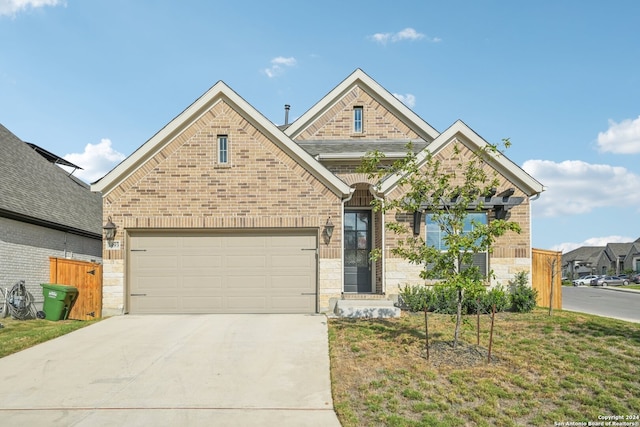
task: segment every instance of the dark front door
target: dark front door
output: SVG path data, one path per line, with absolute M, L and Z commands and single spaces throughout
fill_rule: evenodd
M 371 244 L 371 211 L 361 210 L 354 211 L 345 211 L 344 218 L 344 291 L 349 292 L 368 293 L 372 292 L 372 265 L 370 260 Z

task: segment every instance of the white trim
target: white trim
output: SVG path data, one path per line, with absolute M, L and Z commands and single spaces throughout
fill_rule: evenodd
M 381 293 L 386 296 L 386 264 L 385 245 L 386 241 L 385 218 L 385 214 L 384 210 L 381 210 L 381 274 Z M 383 201 L 383 198 L 377 195 L 375 192 L 374 185 L 369 185 L 369 191 L 376 200 Z M 372 210 L 372 218 L 373 216 L 373 208 Z
M 216 136 L 217 142 L 217 149 L 216 164 L 218 165 L 227 166 L 231 164 L 230 159 L 229 139 L 228 134 L 219 134 Z M 225 160 L 224 163 L 221 159 L 221 139 L 224 138 L 225 142 L 224 152 L 225 156 Z
M 280 148 L 299 163 L 336 194 L 343 197 L 350 193 L 350 187 L 327 169 L 287 136 L 274 124 L 267 119 L 223 82 L 219 81 L 204 94 L 128 157 L 98 181 L 91 185 L 91 191 L 103 192 L 103 197 L 134 173 L 159 151 L 177 137 L 187 128 L 205 114 L 218 103 L 223 101 L 227 103 Z
M 291 124 L 284 132 L 293 139 L 300 135 L 305 129 L 314 124 L 317 118 L 323 114 L 329 109 L 348 92 L 356 86 L 362 87 L 368 94 L 374 98 L 393 114 L 397 116 L 400 120 L 418 134 L 418 136 L 428 142 L 436 138 L 440 134 L 436 130 L 383 87 L 365 73 L 360 69 L 356 69 L 353 73 L 344 80 L 311 108 Z
M 344 285 L 345 265 L 344 258 L 345 260 L 344 249 L 344 222 L 345 204 L 350 201 L 355 193 L 355 188 L 351 188 L 351 192 L 348 197 L 342 200 L 341 207 L 341 223 L 342 227 L 341 232 L 342 236 L 341 237 L 342 240 L 341 245 L 341 279 L 340 277 L 341 285 L 341 293 L 344 293 Z
M 352 130 L 354 134 L 364 134 L 364 110 L 363 106 L 354 106 L 353 109 L 353 130 Z M 358 122 L 356 115 L 356 114 L 359 111 L 360 118 L 359 116 L 359 130 L 355 127 Z
M 459 141 L 467 146 L 471 149 L 481 149 L 487 146 L 487 142 L 463 122 L 459 120 L 441 134 L 431 143 L 427 147 L 417 154 L 417 160 L 419 167 L 425 162 L 429 154 L 435 155 L 455 140 Z M 492 156 L 488 162 L 492 167 L 522 191 L 528 196 L 538 194 L 544 191 L 544 186 L 527 173 L 504 155 L 497 154 Z M 394 189 L 402 177 L 400 174 L 395 174 L 384 181 L 380 187 L 380 192 L 386 194 Z
M 375 237 L 375 219 L 373 214 L 373 210 L 371 207 L 363 206 L 359 206 L 355 207 L 348 207 L 344 210 L 355 211 L 361 211 L 370 213 L 371 223 L 369 224 L 370 230 L 370 240 L 369 244 L 370 248 L 369 254 L 374 249 Z M 369 261 L 369 265 L 372 266 L 370 270 L 370 276 L 371 292 L 355 292 L 355 294 L 376 294 L 375 289 L 375 276 L 376 270 L 375 263 Z M 342 258 L 343 270 L 343 282 L 342 291 L 344 294 L 344 263 L 345 265 L 344 254 L 345 239 L 344 235 L 345 231 L 344 222 L 344 212 L 343 210 L 342 221 L 343 227 L 342 234 L 343 260 Z M 353 291 L 348 293 L 353 294 Z

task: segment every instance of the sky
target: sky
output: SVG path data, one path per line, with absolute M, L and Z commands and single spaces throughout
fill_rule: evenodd
M 640 24 L 640 2 L 635 0 L 439 1 L 435 0 L 347 2 L 340 0 L 308 1 L 184 0 L 0 0 L 0 123 L 24 141 L 34 143 L 84 168 L 74 173 L 89 183 L 100 178 L 157 132 L 221 79 L 274 124 L 284 124 L 284 104 L 291 104 L 290 121 L 300 116 L 359 67 L 441 133 L 460 118 L 488 142 L 497 143 L 508 137 L 512 145 L 505 154 L 544 185 L 546 190 L 532 204 L 532 243 L 535 248 L 567 251 L 580 246 L 633 241 L 640 237 Z

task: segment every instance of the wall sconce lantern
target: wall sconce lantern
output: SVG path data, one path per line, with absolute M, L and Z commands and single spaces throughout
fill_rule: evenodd
M 112 246 L 115 236 L 117 227 L 112 221 L 111 217 L 109 215 L 107 222 L 103 227 L 105 237 L 110 246 Z
M 324 227 L 324 233 L 326 237 L 327 244 L 330 240 L 332 236 L 335 226 L 332 222 L 330 216 L 329 216 L 326 223 Z

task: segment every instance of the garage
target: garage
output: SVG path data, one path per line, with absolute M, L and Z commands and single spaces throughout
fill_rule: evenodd
M 135 314 L 178 313 L 313 313 L 317 311 L 317 230 L 309 230 L 219 231 L 129 231 L 128 265 L 129 289 L 128 296 L 128 313 Z

